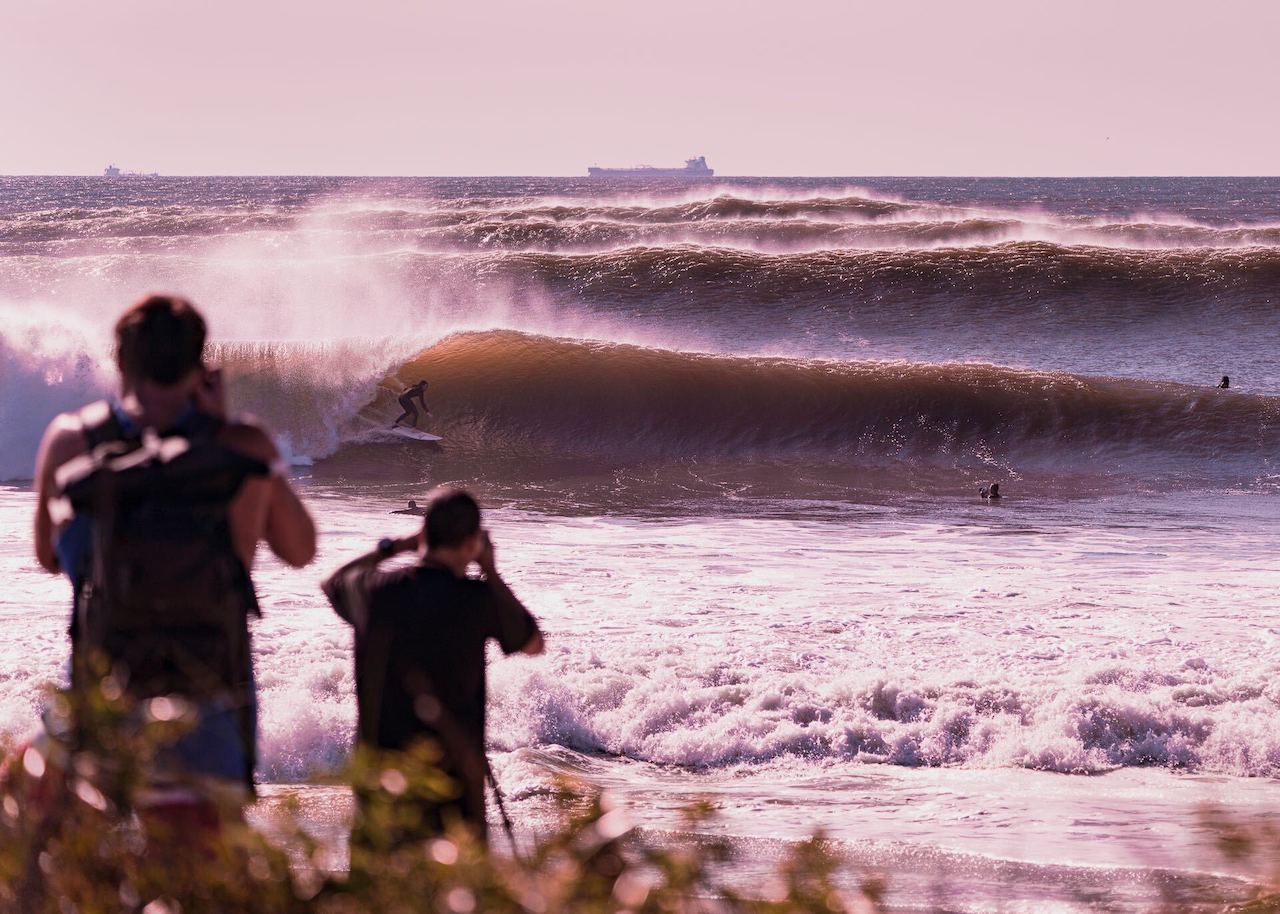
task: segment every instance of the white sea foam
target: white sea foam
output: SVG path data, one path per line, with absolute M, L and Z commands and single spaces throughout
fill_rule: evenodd
M 499 750 L 556 745 L 590 754 L 713 771 L 784 763 L 798 772 L 835 763 L 1097 772 L 1140 765 L 1244 776 L 1280 775 L 1280 657 L 1270 628 L 1220 622 L 1265 593 L 1268 576 L 1248 547 L 1169 577 L 1163 571 L 1218 535 L 1214 523 L 1077 534 L 1082 512 L 1122 520 L 1129 508 L 1112 500 L 1095 514 L 1088 508 L 1022 508 L 1020 522 L 1036 528 L 1014 537 L 989 537 L 1005 518 L 957 515 L 977 527 L 940 528 L 899 514 L 850 516 L 843 524 L 736 520 L 632 524 L 562 518 L 552 527 L 537 516 L 502 511 L 493 521 L 510 579 L 544 620 L 552 648 L 547 658 L 493 661 L 490 739 Z M 354 711 L 349 632 L 321 602 L 312 571 L 293 572 L 269 561 L 257 573 L 266 613 L 254 630 L 262 708 L 262 776 L 287 782 L 340 765 L 351 745 Z M 38 684 L 59 677 L 65 657 L 66 583 L 31 571 L 26 532 L 27 493 L 9 493 L 0 507 L 4 530 L 3 570 L 12 583 L 0 604 L 5 619 L 21 620 L 24 637 L 8 643 L 0 685 L 0 728 L 11 737 L 31 728 Z M 327 567 L 365 548 L 371 536 L 398 528 L 360 494 L 322 493 Z M 1234 529 L 1252 529 L 1262 520 L 1242 498 L 1222 521 Z M 1196 610 L 1148 619 L 1157 607 L 1194 596 Z M 1107 568 L 1105 578 L 1079 579 L 1081 562 Z M 818 562 L 822 574 L 795 577 L 795 562 Z M 965 575 L 941 572 L 957 563 L 969 569 Z

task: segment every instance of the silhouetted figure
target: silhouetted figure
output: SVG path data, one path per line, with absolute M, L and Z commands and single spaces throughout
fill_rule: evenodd
M 419 412 L 415 400 L 421 404 L 423 412 L 429 414 L 430 412 L 425 403 L 425 391 L 428 386 L 428 382 L 423 380 L 405 390 L 398 398 L 398 402 L 402 406 L 403 412 L 393 423 L 393 428 L 399 425 L 408 418 L 410 427 L 416 426 Z
M 492 777 L 485 754 L 486 684 L 485 646 L 495 640 L 505 653 L 541 654 L 545 644 L 536 622 L 503 581 L 496 568 L 494 546 L 481 522 L 481 510 L 472 496 L 458 489 L 440 488 L 429 495 L 423 524 L 413 536 L 381 540 L 377 549 L 342 566 L 321 585 L 338 615 L 354 627 L 358 742 L 363 749 L 383 754 L 387 764 L 395 764 L 395 756 L 425 742 L 439 752 L 439 768 L 453 780 L 456 791 L 451 798 L 385 794 L 358 788 L 352 839 L 354 872 L 362 855 L 376 853 L 364 817 L 371 804 L 393 802 L 411 816 L 391 839 L 392 845 L 438 835 L 453 823 L 468 827 L 481 841 L 486 837 L 485 780 Z M 412 553 L 417 562 L 394 569 L 379 569 L 385 559 Z M 472 563 L 479 567 L 480 577 L 468 574 Z
M 1217 385 L 1217 389 L 1228 389 L 1230 386 L 1230 380 L 1229 376 L 1224 375 L 1221 380 L 1219 384 Z
M 993 482 L 987 487 L 980 488 L 980 496 L 986 500 L 998 500 L 1002 497 L 999 490 L 999 484 Z
M 413 500 L 409 500 L 405 508 L 390 512 L 393 514 L 402 515 L 425 516 L 426 509 L 421 507 Z

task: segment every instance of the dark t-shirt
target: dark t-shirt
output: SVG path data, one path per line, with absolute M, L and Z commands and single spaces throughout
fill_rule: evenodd
M 507 655 L 520 650 L 538 631 L 536 623 L 524 606 L 488 582 L 455 576 L 449 569 L 420 564 L 387 572 L 357 568 L 330 582 L 325 591 L 338 614 L 354 626 L 359 741 L 381 749 L 402 750 L 423 737 L 435 740 L 445 752 L 447 768 L 460 777 L 468 794 L 478 788 L 483 798 L 483 767 L 476 771 L 484 754 L 486 693 L 485 650 L 488 639 L 495 639 Z

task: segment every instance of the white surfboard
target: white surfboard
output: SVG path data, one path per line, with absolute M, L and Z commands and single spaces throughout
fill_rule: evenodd
M 437 442 L 443 440 L 442 437 L 424 432 L 414 428 L 402 427 L 395 427 L 388 430 L 390 433 L 403 438 L 427 442 Z

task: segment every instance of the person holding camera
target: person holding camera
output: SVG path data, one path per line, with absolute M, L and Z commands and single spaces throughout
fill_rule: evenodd
M 443 487 L 429 493 L 422 528 L 410 537 L 382 540 L 375 550 L 341 567 L 321 584 L 337 614 L 354 627 L 359 744 L 377 753 L 398 753 L 431 743 L 440 758 L 439 768 L 454 782 L 453 796 L 436 800 L 416 799 L 421 827 L 399 837 L 403 840 L 422 840 L 456 826 L 467 827 L 480 842 L 486 840 L 485 780 L 492 777 L 485 753 L 486 681 L 485 648 L 495 640 L 505 653 L 541 654 L 545 643 L 535 619 L 510 590 L 497 571 L 494 544 L 482 525 L 479 504 L 465 490 Z M 415 555 L 413 563 L 386 570 L 379 567 L 385 560 L 404 555 Z M 353 850 L 360 844 L 362 797 L 357 795 L 357 820 L 353 832 Z M 468 574 L 473 563 L 480 571 L 478 578 Z
M 66 573 L 73 588 L 71 693 L 85 694 L 110 681 L 136 702 L 175 698 L 192 711 L 187 730 L 171 744 L 160 747 L 133 805 L 141 817 L 186 840 L 230 818 L 238 821 L 243 804 L 253 795 L 257 709 L 248 621 L 259 613 L 250 573 L 260 540 L 287 564 L 302 568 L 315 556 L 316 532 L 310 514 L 292 489 L 270 434 L 252 419 L 227 417 L 221 373 L 205 364 L 206 323 L 194 306 L 183 298 L 153 294 L 126 310 L 115 326 L 115 352 L 121 383 L 119 395 L 55 417 L 47 428 L 37 456 L 34 543 L 38 564 L 51 573 Z

